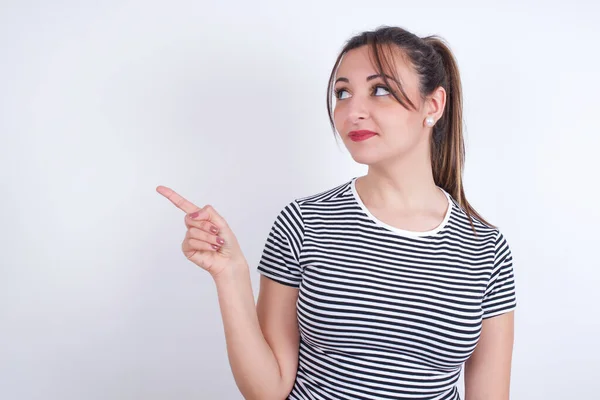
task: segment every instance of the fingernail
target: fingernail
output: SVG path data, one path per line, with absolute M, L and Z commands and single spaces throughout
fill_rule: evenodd
M 216 227 L 212 226 L 210 229 L 210 230 L 213 234 L 217 234 L 218 233 L 218 229 Z
M 221 238 L 219 237 L 216 239 L 217 243 L 222 244 L 220 245 L 224 244 L 224 240 Z
M 194 218 L 198 217 L 199 213 L 199 211 L 197 211 L 195 212 L 190 214 L 190 218 Z

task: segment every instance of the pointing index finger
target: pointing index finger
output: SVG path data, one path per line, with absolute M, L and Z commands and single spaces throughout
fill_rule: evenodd
M 167 187 L 163 186 L 158 186 L 156 189 L 158 193 L 159 193 L 168 199 L 177 207 L 186 213 L 189 214 L 199 210 L 201 209 L 180 195 L 171 189 Z

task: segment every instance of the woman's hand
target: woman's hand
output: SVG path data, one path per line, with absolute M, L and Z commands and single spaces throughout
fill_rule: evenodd
M 245 265 L 246 261 L 235 236 L 225 221 L 212 206 L 208 205 L 200 208 L 187 200 L 168 187 L 158 186 L 155 190 L 168 199 L 177 207 L 186 213 L 184 220 L 187 231 L 182 244 L 182 252 L 189 260 L 210 273 L 212 277 L 216 278 L 238 266 Z

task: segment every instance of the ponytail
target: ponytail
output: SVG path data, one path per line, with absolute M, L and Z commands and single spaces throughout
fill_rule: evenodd
M 434 127 L 431 138 L 431 154 L 434 182 L 453 196 L 465 211 L 469 219 L 472 228 L 476 234 L 471 218 L 473 216 L 490 227 L 495 227 L 489 223 L 470 205 L 465 196 L 463 184 L 463 175 L 465 159 L 465 150 L 463 132 L 463 111 L 462 88 L 459 70 L 455 57 L 449 47 L 442 38 L 434 35 L 423 38 L 424 43 L 429 46 L 440 56 L 445 78 L 442 85 L 446 91 L 447 95 L 445 109 L 442 117 Z

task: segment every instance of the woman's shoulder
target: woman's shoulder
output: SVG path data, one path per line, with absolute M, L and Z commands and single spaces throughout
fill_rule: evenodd
M 301 206 L 315 204 L 324 204 L 330 202 L 335 202 L 346 197 L 350 194 L 350 190 L 352 179 L 344 180 L 342 183 L 338 183 L 309 194 L 294 198 L 293 202 L 294 202 Z
M 481 238 L 496 238 L 500 233 L 499 228 L 486 221 L 482 218 L 476 215 L 471 212 L 467 212 L 467 210 L 464 206 L 460 204 L 458 200 L 451 195 L 449 195 L 452 205 L 454 209 L 451 217 L 452 223 L 458 231 L 460 231 L 473 234 L 473 227 L 477 233 L 477 236 Z

